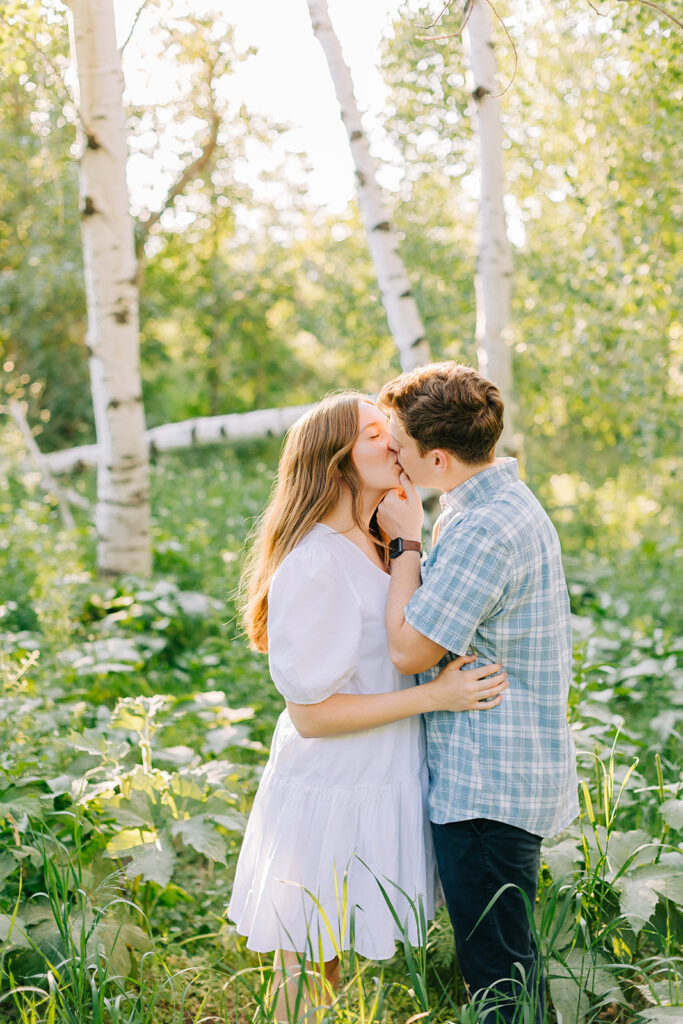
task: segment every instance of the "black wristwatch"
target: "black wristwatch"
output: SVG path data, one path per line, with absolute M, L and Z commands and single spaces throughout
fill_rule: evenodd
M 421 556 L 422 552 L 422 546 L 419 541 L 405 540 L 401 537 L 393 539 L 389 542 L 389 558 L 393 559 L 399 556 L 405 551 L 417 551 Z

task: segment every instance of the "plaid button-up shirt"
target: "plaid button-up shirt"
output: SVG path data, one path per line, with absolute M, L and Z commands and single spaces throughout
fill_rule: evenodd
M 451 652 L 440 665 L 460 654 L 475 653 L 478 659 L 468 667 L 499 661 L 507 672 L 510 685 L 501 704 L 491 710 L 458 713 L 436 712 L 425 715 L 430 776 L 429 815 L 436 824 L 479 817 L 495 819 L 543 836 L 553 835 L 568 825 L 578 813 L 575 751 L 567 720 L 567 700 L 571 677 L 571 632 L 569 603 L 557 535 L 546 513 L 526 485 L 519 480 L 516 459 L 500 459 L 441 498 L 444 512 L 437 541 L 422 567 L 423 583 L 404 609 L 409 625 Z M 440 666 L 418 676 L 419 683 L 434 678 Z

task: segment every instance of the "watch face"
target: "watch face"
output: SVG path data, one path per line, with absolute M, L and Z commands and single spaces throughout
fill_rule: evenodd
M 404 539 L 399 537 L 389 542 L 388 551 L 389 549 L 389 556 L 391 559 L 395 558 L 407 550 L 415 550 L 422 554 L 422 547 L 419 542 L 411 541 L 404 541 Z
M 402 538 L 397 538 L 390 541 L 389 546 L 389 557 L 394 558 L 401 554 L 403 550 L 403 543 Z

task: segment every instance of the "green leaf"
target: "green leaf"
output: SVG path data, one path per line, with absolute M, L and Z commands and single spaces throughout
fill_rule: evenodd
M 670 871 L 660 879 L 652 883 L 653 887 L 663 896 L 675 903 L 679 906 L 683 906 L 683 876 L 680 872 L 674 873 Z
M 177 798 L 201 800 L 204 794 L 203 790 L 199 787 L 194 779 L 185 774 L 175 773 L 171 777 L 169 787 L 171 791 Z
M 648 1024 L 680 1024 L 683 1019 L 683 1011 L 681 1006 L 656 1006 L 639 1011 L 639 1018 Z
M 208 753 L 217 754 L 231 746 L 243 746 L 249 742 L 249 729 L 243 726 L 236 726 L 228 724 L 213 729 L 208 732 L 203 747 L 203 753 Z
M 131 963 L 130 949 L 138 953 L 146 952 L 153 948 L 153 942 L 145 932 L 137 925 L 131 922 L 126 922 L 122 924 L 111 917 L 98 921 L 95 932 L 98 943 L 102 945 L 110 965 L 119 976 L 125 977 L 129 975 Z
M 184 766 L 193 762 L 198 756 L 193 749 L 185 745 L 177 745 L 170 747 L 153 746 L 153 760 L 156 762 L 168 763 L 176 766 Z
M 651 863 L 657 851 L 657 846 L 652 837 L 641 829 L 624 832 L 612 831 L 607 842 L 607 854 L 609 869 L 608 879 L 612 880 L 637 849 L 638 851 L 629 866 L 629 871 L 640 865 Z
M 633 930 L 638 933 L 653 914 L 660 896 L 664 896 L 679 905 L 683 905 L 683 877 L 679 870 L 665 862 L 655 865 L 648 865 L 637 868 L 620 878 L 621 900 L 621 909 Z
M 235 812 L 231 814 L 227 813 L 211 813 L 207 812 L 207 817 L 217 824 L 221 825 L 228 830 L 234 831 L 243 832 L 246 823 L 245 816 Z
M 183 842 L 213 860 L 225 863 L 225 840 L 203 816 L 198 816 L 181 821 L 176 821 L 171 824 L 171 835 L 180 836 Z
M 672 665 L 668 660 L 664 661 L 652 658 L 647 658 L 637 664 L 624 670 L 619 673 L 618 677 L 619 681 L 646 676 L 658 676 L 669 670 L 675 666 L 675 657 Z
M 0 912 L 0 941 L 15 946 L 23 947 L 28 945 L 25 933 L 26 925 L 23 919 L 17 916 L 14 919 L 9 915 Z
M 36 789 L 30 790 L 22 790 L 18 788 L 13 788 L 4 792 L 0 801 L 0 818 L 6 818 L 9 813 L 19 823 L 20 831 L 25 827 L 19 820 L 22 815 L 27 815 L 35 819 L 43 819 L 45 810 L 42 791 Z
M 146 846 L 155 843 L 159 837 L 154 829 L 147 831 L 134 827 L 121 830 L 108 841 L 106 848 L 106 852 L 108 856 L 116 857 L 129 855 L 139 847 Z
M 0 882 L 2 882 L 14 872 L 18 865 L 18 860 L 8 852 L 3 852 L 0 856 Z
M 582 853 L 578 846 L 578 837 L 568 837 L 551 845 L 544 843 L 542 850 L 542 859 L 546 864 L 554 879 L 562 878 L 573 875 L 582 858 Z
M 158 838 L 155 842 L 146 844 L 131 851 L 131 859 L 125 868 L 126 875 L 132 879 L 140 877 L 145 881 L 150 881 L 154 882 L 163 888 L 168 884 L 172 875 L 175 862 L 175 854 L 168 844 Z
M 664 801 L 661 805 L 659 809 L 663 819 L 669 826 L 677 830 L 683 829 L 683 799 L 679 798 L 671 798 Z
M 609 962 L 606 957 L 593 950 L 574 948 L 566 955 L 562 954 L 561 961 L 557 958 L 553 958 L 551 972 L 555 976 L 571 978 L 588 992 L 601 996 L 617 987 L 618 982 L 613 972 L 609 968 Z
M 548 983 L 551 997 L 557 1016 L 558 1024 L 583 1024 L 590 1007 L 590 1001 L 585 991 L 570 976 L 555 976 L 556 963 L 552 962 L 552 969 L 548 979 Z

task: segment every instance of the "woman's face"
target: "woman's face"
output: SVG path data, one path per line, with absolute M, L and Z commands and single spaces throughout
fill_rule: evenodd
M 398 486 L 401 469 L 394 451 L 390 447 L 392 440 L 387 419 L 382 412 L 370 403 L 361 401 L 359 405 L 359 433 L 351 451 L 352 459 L 360 477 L 364 490 L 382 493 Z

